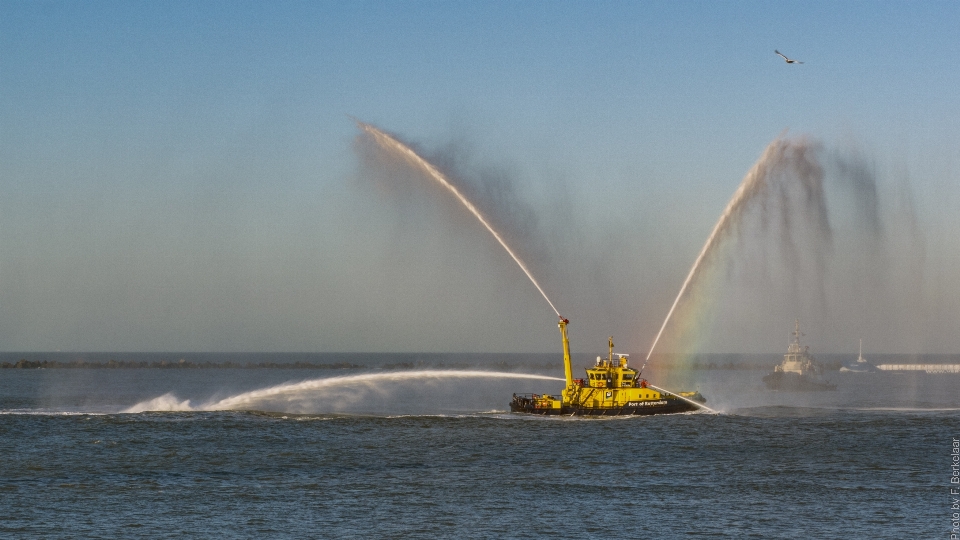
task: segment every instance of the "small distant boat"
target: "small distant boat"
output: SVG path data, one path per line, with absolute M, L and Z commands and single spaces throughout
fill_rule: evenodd
M 763 377 L 763 381 L 770 389 L 790 391 L 829 391 L 836 390 L 836 386 L 823 378 L 823 366 L 818 362 L 808 352 L 809 347 L 801 347 L 800 340 L 799 320 L 797 318 L 794 334 L 794 341 L 790 344 L 782 362 L 776 366 L 773 372 Z
M 860 350 L 858 355 L 858 359 L 854 362 L 848 363 L 840 368 L 840 372 L 845 372 L 866 373 L 879 371 L 876 367 L 867 361 L 862 355 L 862 339 L 860 339 Z

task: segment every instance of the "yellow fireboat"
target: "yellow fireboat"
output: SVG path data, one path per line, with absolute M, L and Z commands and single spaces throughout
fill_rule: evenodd
M 706 400 L 698 391 L 673 393 L 653 386 L 640 377 L 640 372 L 628 366 L 628 354 L 614 354 L 612 336 L 609 340 L 609 353 L 606 359 L 598 358 L 595 366 L 586 368 L 586 379 L 573 379 L 567 331 L 568 320 L 561 317 L 559 326 L 563 341 L 564 362 L 566 386 L 559 396 L 542 394 L 514 394 L 510 406 L 512 412 L 528 413 L 544 415 L 596 415 L 601 416 L 666 414 L 696 411 Z

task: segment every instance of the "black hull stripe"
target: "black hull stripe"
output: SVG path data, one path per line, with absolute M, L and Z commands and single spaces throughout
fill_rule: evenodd
M 695 411 L 699 408 L 684 402 L 679 404 L 670 404 L 661 406 L 643 407 L 592 408 L 565 406 L 559 409 L 551 408 L 519 407 L 512 403 L 510 407 L 512 412 L 542 415 L 573 416 L 613 416 L 671 414 Z

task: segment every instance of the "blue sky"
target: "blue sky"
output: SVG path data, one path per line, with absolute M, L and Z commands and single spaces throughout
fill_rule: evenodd
M 539 226 L 526 249 L 551 253 L 540 267 L 553 302 L 574 321 L 575 349 L 594 350 L 613 332 L 635 351 L 648 346 L 706 236 L 738 184 L 769 142 L 784 130 L 820 140 L 829 151 L 856 156 L 870 164 L 893 232 L 906 204 L 922 234 L 922 268 L 884 278 L 891 289 L 908 279 L 934 300 L 906 309 L 895 295 L 873 307 L 904 312 L 905 321 L 864 317 L 837 306 L 802 307 L 796 315 L 812 320 L 824 349 L 842 351 L 860 335 L 879 350 L 894 352 L 957 352 L 960 346 L 946 303 L 959 299 L 957 189 L 960 184 L 960 69 L 960 5 L 954 2 L 599 2 L 4 2 L 0 2 L 0 345 L 4 350 L 549 351 L 557 348 L 552 310 L 484 232 L 433 204 L 438 194 L 428 190 L 396 197 L 369 182 L 353 145 L 358 133 L 348 114 L 398 134 L 432 156 L 459 152 L 470 170 L 499 170 Z M 705 351 L 779 351 L 793 322 L 784 307 L 726 297 L 718 299 L 718 321 L 700 341 Z M 838 277 L 827 287 L 848 301 L 865 293 Z M 832 211 L 842 217 L 850 201 L 832 199 Z M 774 48 L 806 63 L 786 66 Z M 585 262 L 621 260 L 595 272 Z M 857 262 L 839 257 L 838 270 Z

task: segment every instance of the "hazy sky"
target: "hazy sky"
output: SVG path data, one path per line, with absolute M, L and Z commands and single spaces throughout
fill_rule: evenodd
M 10 351 L 427 351 L 547 352 L 560 349 L 553 310 L 484 229 L 409 171 L 371 161 L 348 114 L 399 135 L 487 197 L 559 311 L 570 318 L 574 350 L 602 352 L 611 333 L 621 349 L 639 353 L 648 348 L 706 237 L 741 180 L 778 133 L 820 144 L 832 241 L 804 240 L 803 219 L 792 220 L 800 239 L 787 251 L 769 225 L 790 219 L 759 211 L 715 261 L 713 279 L 697 291 L 705 309 L 686 343 L 700 352 L 781 352 L 798 316 L 815 352 L 854 352 L 861 336 L 866 352 L 960 352 L 960 2 L 939 2 L 280 2 L 1 2 L 0 22 L 0 349 Z M 788 66 L 773 49 L 806 63 Z

